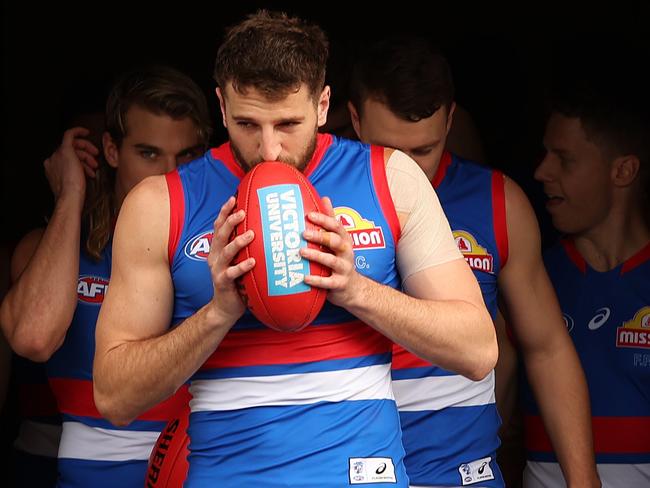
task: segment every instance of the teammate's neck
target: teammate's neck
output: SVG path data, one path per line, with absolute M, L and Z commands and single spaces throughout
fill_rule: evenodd
M 573 237 L 577 248 L 589 265 L 594 269 L 602 272 L 610 270 L 618 266 L 627 260 L 648 244 L 650 240 L 650 229 L 641 211 L 628 212 L 612 210 L 607 219 L 597 226 Z

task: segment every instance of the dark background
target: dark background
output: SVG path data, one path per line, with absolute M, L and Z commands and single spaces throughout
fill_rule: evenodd
M 190 74 L 206 90 L 216 126 L 214 144 L 226 138 L 217 117 L 218 109 L 211 76 L 214 58 L 225 27 L 261 6 L 295 13 L 319 23 L 330 35 L 334 59 L 345 61 L 358 39 L 373 38 L 396 32 L 416 32 L 429 37 L 442 46 L 450 61 L 457 86 L 457 99 L 473 115 L 485 144 L 489 163 L 506 171 L 532 192 L 537 187 L 528 180 L 540 153 L 543 124 L 542 90 L 557 57 L 579 44 L 594 48 L 622 38 L 649 44 L 650 2 L 613 1 L 600 5 L 584 2 L 535 1 L 514 7 L 491 2 L 430 2 L 426 9 L 434 12 L 424 15 L 424 2 L 393 2 L 390 8 L 378 10 L 374 3 L 208 2 L 120 2 L 54 2 L 42 5 L 3 0 L 3 137 L 0 214 L 1 243 L 10 246 L 33 226 L 41 225 L 53 206 L 41 162 L 58 146 L 69 113 L 82 104 L 90 105 L 100 98 L 114 75 L 135 64 L 145 62 L 166 62 Z M 343 88 L 334 86 L 334 95 Z
M 544 212 L 538 185 L 532 179 L 532 170 L 542 154 L 541 139 L 544 125 L 543 92 L 550 76 L 562 76 L 561 59 L 571 62 L 572 56 L 593 55 L 616 56 L 620 45 L 650 45 L 650 2 L 611 1 L 600 5 L 589 2 L 529 1 L 514 7 L 492 2 L 430 2 L 426 16 L 424 2 L 396 2 L 381 11 L 372 3 L 221 2 L 124 2 L 51 2 L 45 5 L 3 0 L 2 31 L 3 40 L 2 157 L 0 167 L 0 247 L 4 256 L 31 227 L 42 226 L 54 203 L 41 164 L 58 145 L 70 113 L 83 108 L 101 107 L 103 96 L 114 75 L 136 64 L 154 62 L 168 63 L 190 74 L 207 93 L 215 127 L 214 145 L 226 139 L 220 124 L 211 70 L 224 28 L 261 6 L 295 13 L 319 23 L 331 37 L 333 57 L 345 75 L 345 62 L 357 41 L 400 32 L 414 32 L 430 37 L 444 49 L 454 72 L 458 102 L 472 114 L 482 136 L 489 163 L 501 169 L 521 183 L 536 207 L 548 243 L 552 234 Z M 1 417 L 0 453 L 4 452 L 15 433 L 14 402 L 10 400 Z M 342 90 L 337 77 L 333 87 L 335 100 Z

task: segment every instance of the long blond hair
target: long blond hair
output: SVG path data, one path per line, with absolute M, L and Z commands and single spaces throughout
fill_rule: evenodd
M 106 105 L 105 129 L 119 148 L 127 132 L 126 115 L 131 106 L 136 105 L 158 115 L 166 115 L 176 120 L 188 117 L 193 121 L 200 140 L 207 147 L 211 133 L 211 127 L 209 113 L 205 95 L 192 79 L 175 69 L 165 66 L 145 66 L 128 72 L 119 77 L 109 93 Z M 86 229 L 85 249 L 88 255 L 98 260 L 111 237 L 117 212 L 114 189 L 117 171 L 101 157 L 95 179 L 90 180 L 88 186 L 84 214 Z

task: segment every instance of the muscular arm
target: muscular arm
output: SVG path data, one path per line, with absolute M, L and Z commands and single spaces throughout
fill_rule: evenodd
M 540 248 L 540 236 L 534 214 L 527 199 L 519 187 L 507 178 L 505 188 L 509 251 L 508 261 L 499 276 L 499 288 L 506 306 L 510 323 L 515 331 L 526 368 L 528 377 L 541 411 L 543 421 L 557 455 L 568 486 L 600 486 L 596 473 L 593 449 L 588 392 L 582 368 L 564 323 L 557 299 L 542 262 Z
M 45 230 L 38 229 L 26 235 L 16 248 L 11 263 L 11 277 L 13 284 L 2 304 L 0 311 L 0 320 L 3 331 L 15 352 L 34 361 L 46 361 L 61 345 L 72 319 L 77 302 L 77 284 L 79 268 L 81 216 L 85 195 L 85 174 L 92 176 L 97 163 L 93 156 L 97 154 L 97 149 L 82 137 L 89 133 L 86 129 L 78 127 L 65 132 L 61 146 L 44 163 L 45 171 L 56 200 L 55 209 Z
M 348 236 L 332 215 L 317 222 L 331 232 L 317 237 L 319 241 L 324 237 L 336 254 L 323 254 L 319 256 L 323 263 L 334 270 L 330 278 L 309 277 L 311 284 L 330 288 L 328 298 L 415 354 L 435 364 L 475 380 L 482 379 L 495 366 L 497 350 L 494 328 L 483 302 L 479 287 L 469 268 L 456 249 L 450 229 L 433 189 L 414 161 L 399 153 L 416 171 L 411 173 L 422 180 L 417 186 L 422 192 L 415 200 L 426 212 L 400 213 L 401 203 L 395 201 L 403 232 L 399 243 L 398 264 L 403 272 L 400 260 L 408 261 L 411 272 L 403 275 L 403 293 L 364 277 L 354 270 L 352 247 Z M 420 225 L 441 227 L 427 244 L 432 251 L 430 265 L 423 257 L 410 255 L 414 248 L 407 243 L 407 225 L 413 229 Z M 449 256 L 436 262 L 437 255 Z M 419 269 L 413 270 L 414 263 L 419 263 Z M 310 258 L 318 253 L 306 252 Z M 423 255 L 431 251 L 424 247 Z M 422 219 L 421 223 L 410 219 Z M 391 185 L 391 194 L 396 198 Z
M 18 245 L 12 258 L 11 271 L 13 284 L 2 304 L 0 315 L 3 331 L 12 348 L 20 355 L 35 361 L 46 361 L 61 345 L 72 319 L 77 301 L 77 282 L 79 274 L 80 235 L 81 207 L 84 199 L 60 198 L 46 229 L 37 229 L 26 235 Z
M 213 300 L 179 325 L 170 330 L 173 302 L 173 290 L 167 255 L 169 224 L 169 196 L 164 176 L 145 179 L 128 195 L 120 212 L 114 238 L 111 282 L 98 319 L 94 368 L 94 395 L 96 404 L 101 414 L 118 425 L 128 424 L 135 417 L 173 394 L 205 361 L 218 345 L 244 309 L 234 287 L 233 280 L 252 267 L 253 263 L 245 262 L 235 267 L 229 267 L 232 258 L 248 239 L 243 236 L 234 244 L 226 245 L 233 228 L 244 216 L 234 214 L 228 217 L 234 205 L 234 200 L 222 210 L 215 224 L 215 233 L 208 263 L 212 270 L 215 292 L 220 301 Z

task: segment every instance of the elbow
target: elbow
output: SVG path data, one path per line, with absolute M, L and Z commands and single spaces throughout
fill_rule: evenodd
M 496 366 L 498 358 L 498 345 L 494 328 L 490 320 L 489 327 L 489 336 L 478 343 L 470 371 L 467 372 L 466 377 L 473 381 L 480 381 L 486 378 Z
M 16 354 L 35 362 L 47 362 L 60 346 L 63 341 L 53 341 L 48 338 L 38 334 L 15 333 L 7 337 L 10 345 Z
M 491 356 L 489 357 L 481 358 L 481 360 L 476 362 L 474 366 L 465 376 L 469 379 L 473 381 L 481 381 L 487 377 L 494 368 L 496 364 L 496 358 L 497 354 L 495 352 L 494 357 L 494 361 Z
M 52 320 L 52 318 L 26 313 L 21 314 L 10 306 L 6 299 L 0 310 L 0 321 L 3 333 L 12 350 L 18 355 L 35 362 L 47 362 L 60 347 L 65 337 L 65 331 L 62 337 L 56 337 L 54 332 L 47 334 L 38 324 L 45 320 Z M 67 330 L 67 327 L 56 327 L 55 330 Z
M 96 382 L 93 382 L 93 390 L 95 406 L 103 418 L 107 420 L 117 427 L 126 427 L 133 421 L 135 417 L 128 416 L 124 410 L 123 405 L 120 405 L 120 401 L 113 395 L 108 395 L 104 393 L 97 387 Z

